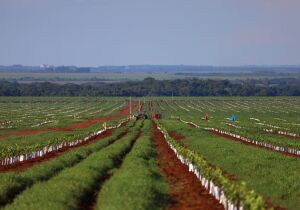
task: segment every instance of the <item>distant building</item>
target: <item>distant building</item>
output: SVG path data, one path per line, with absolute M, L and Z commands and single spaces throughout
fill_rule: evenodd
M 51 66 L 46 64 L 42 64 L 41 63 L 40 68 L 44 68 L 44 69 L 52 67 Z

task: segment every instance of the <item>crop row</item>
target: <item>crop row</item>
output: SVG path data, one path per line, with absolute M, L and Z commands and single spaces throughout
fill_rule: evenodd
M 224 205 L 225 209 L 264 209 L 265 204 L 263 198 L 255 193 L 254 191 L 247 189 L 244 182 L 234 182 L 225 176 L 220 168 L 210 165 L 203 157 L 196 153 L 182 146 L 170 137 L 166 129 L 165 129 L 157 122 L 159 128 L 163 134 L 168 144 L 175 153 L 182 163 L 189 166 L 189 170 L 193 172 L 198 178 L 202 184 L 209 192 L 211 194 Z
M 300 190 L 298 181 L 300 177 L 299 158 L 283 155 L 278 152 L 247 145 L 241 142 L 228 139 L 223 137 L 223 135 L 217 135 L 212 132 L 201 129 L 195 129 L 188 125 L 175 120 L 161 119 L 160 121 L 165 128 L 170 132 L 170 135 L 175 137 L 174 132 L 181 135 L 183 139 L 179 143 L 184 145 L 187 148 L 199 154 L 203 157 L 210 163 L 221 168 L 230 179 L 242 181 L 246 183 L 248 188 L 253 190 L 264 197 L 275 206 L 278 206 L 289 209 L 298 209 L 300 203 L 299 202 Z
M 185 100 L 179 100 L 169 101 L 165 99 L 162 103 L 165 103 L 168 107 L 169 111 L 161 109 L 163 113 L 174 115 L 175 113 L 168 113 L 172 108 L 179 115 L 193 116 L 199 119 L 204 116 L 204 113 L 209 113 L 211 123 L 223 125 L 228 120 L 224 120 L 224 116 L 229 119 L 232 113 L 236 113 L 239 122 L 235 122 L 242 127 L 259 129 L 258 128 L 271 126 L 269 122 L 275 126 L 296 134 L 299 132 L 299 119 L 296 117 L 299 112 L 299 106 L 296 107 L 298 100 L 294 100 L 291 106 L 288 105 L 288 101 L 278 101 L 271 98 L 262 100 L 254 97 L 250 104 L 249 101 L 241 98 L 238 100 L 231 98 L 220 100 L 217 98 L 207 98 L 203 100 L 199 100 L 188 98 Z M 263 103 L 261 108 L 258 103 Z M 272 107 L 274 103 L 279 105 Z M 258 122 L 252 122 L 254 118 Z M 169 105 L 174 104 L 177 108 Z M 269 112 L 274 113 L 270 116 Z M 204 107 L 203 104 L 207 104 Z
M 244 125 L 242 129 L 237 129 L 233 127 L 225 127 L 221 125 L 214 125 L 215 128 L 228 132 L 237 134 L 238 135 L 243 136 L 246 138 L 270 144 L 277 146 L 289 148 L 293 148 L 297 150 L 300 150 L 300 145 L 299 140 L 298 142 L 296 138 L 292 138 L 285 136 L 280 136 L 276 134 L 267 132 L 264 129 L 245 126 Z
M 284 131 L 269 129 L 264 129 L 264 131 L 272 133 L 281 134 L 279 135 L 284 135 L 297 138 L 300 138 L 300 134 L 293 133 Z
M 0 126 L 4 128 L 24 128 L 41 126 L 47 124 L 54 126 L 59 126 L 67 124 L 75 121 L 79 119 L 85 119 L 93 117 L 98 117 L 103 114 L 112 110 L 114 111 L 116 106 L 120 107 L 122 101 L 94 101 L 94 100 L 82 102 L 75 99 L 67 103 L 56 99 L 49 104 L 46 99 L 41 99 L 41 103 L 12 103 L 6 104 L 0 103 L 2 108 L 0 112 L 1 113 L 0 122 Z
M 15 163 L 33 159 L 39 157 L 41 157 L 49 153 L 56 151 L 65 147 L 72 147 L 89 140 L 105 131 L 105 129 L 102 129 L 98 131 L 88 135 L 89 136 L 82 137 L 78 137 L 81 139 L 74 140 L 74 138 L 68 138 L 62 139 L 60 143 L 53 141 L 48 142 L 48 145 L 44 146 L 46 144 L 43 142 L 40 144 L 38 144 L 26 147 L 21 148 L 17 146 L 15 147 L 9 147 L 1 154 L 1 158 L 4 158 L 0 161 L 0 165 L 10 165 Z M 117 125 L 106 128 L 108 129 L 112 129 L 120 127 L 127 119 L 123 120 Z M 81 136 L 86 135 L 84 132 Z
M 126 131 L 127 127 L 122 127 L 124 128 L 116 129 L 112 135 L 94 143 L 74 149 L 60 156 L 40 164 L 34 165 L 30 168 L 23 172 L 16 173 L 12 172 L 4 173 L 0 174 L 0 205 L 3 205 L 11 200 L 18 194 L 25 189 L 29 187 L 35 183 L 41 181 L 45 181 L 49 179 L 62 170 L 66 168 L 71 167 L 84 159 L 94 152 L 96 152 L 104 148 L 117 140 L 122 133 Z M 129 127 L 131 130 L 134 124 L 130 123 Z
M 132 132 L 131 132 L 120 140 L 101 150 L 93 153 L 79 163 L 72 167 L 66 169 L 59 173 L 54 177 L 47 181 L 37 183 L 14 199 L 13 203 L 4 207 L 4 209 L 32 209 L 30 210 L 39 209 L 77 209 L 84 200 L 89 198 L 85 197 L 91 194 L 96 186 L 104 179 L 108 176 L 109 171 L 115 167 L 115 163 L 121 160 L 125 154 L 129 151 L 136 139 L 137 133 L 140 128 L 141 124 L 133 128 Z
M 275 145 L 268 143 L 260 141 L 250 139 L 246 137 L 226 131 L 215 128 L 210 127 L 206 127 L 205 130 L 213 131 L 223 135 L 229 136 L 241 141 L 255 145 L 267 148 L 275 151 L 287 153 L 293 155 L 300 156 L 300 150 L 294 148 L 290 148 L 281 146 Z M 181 119 L 180 119 L 183 123 L 194 125 L 194 126 L 199 128 L 199 126 L 192 122 L 185 121 Z
M 296 150 L 298 149 L 284 147 L 270 144 L 271 143 L 265 143 L 260 141 L 252 140 L 247 138 L 230 132 L 224 131 L 214 128 L 204 128 L 207 130 L 213 131 L 218 133 L 221 134 L 233 137 L 244 142 L 251 143 L 251 144 L 263 147 L 268 148 L 275 151 L 282 152 L 298 156 L 300 157 L 300 150 Z
M 117 171 L 114 174 L 102 187 L 97 200 L 96 209 L 104 209 L 117 210 L 122 209 L 126 210 L 139 209 L 159 209 L 163 207 L 166 202 L 168 184 L 161 174 L 158 167 L 156 158 L 157 154 L 152 141 L 150 131 L 151 133 L 151 125 L 149 120 L 146 120 L 144 124 L 143 134 L 137 141 L 129 154 L 125 158 L 121 168 Z

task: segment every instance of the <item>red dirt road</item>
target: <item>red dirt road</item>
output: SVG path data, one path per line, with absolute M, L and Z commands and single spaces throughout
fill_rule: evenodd
M 20 130 L 16 131 L 16 133 L 4 135 L 0 135 L 0 138 L 6 138 L 16 136 L 27 135 L 31 135 L 45 132 L 50 131 L 72 131 L 77 128 L 85 128 L 90 126 L 98 122 L 103 122 L 109 120 L 117 119 L 120 117 L 129 115 L 130 106 L 127 106 L 114 115 L 101 117 L 100 118 L 96 118 L 85 121 L 74 123 L 68 126 L 54 128 L 34 129 L 31 130 L 31 129 Z M 132 106 L 133 108 L 137 106 L 135 102 L 132 102 Z
M 161 170 L 165 176 L 170 182 L 170 192 L 171 201 L 168 207 L 169 210 L 197 210 L 199 209 L 204 210 L 224 209 L 224 207 L 211 195 L 206 190 L 194 174 L 188 171 L 188 167 L 180 162 L 177 158 L 175 154 L 169 147 L 165 140 L 163 135 L 156 127 L 155 123 L 153 123 L 152 130 L 153 139 L 158 151 L 158 163 Z

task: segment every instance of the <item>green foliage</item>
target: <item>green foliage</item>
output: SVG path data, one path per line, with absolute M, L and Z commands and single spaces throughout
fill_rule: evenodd
M 167 201 L 167 190 L 168 184 L 159 172 L 159 169 L 157 165 L 156 152 L 150 136 L 150 121 L 145 121 L 145 126 L 143 130 L 143 136 L 138 139 L 131 152 L 126 157 L 120 169 L 114 173 L 111 179 L 106 182 L 101 189 L 98 200 L 96 209 L 115 210 L 122 209 L 126 210 L 138 209 L 136 210 L 149 209 L 162 209 L 165 205 Z
M 229 178 L 246 183 L 248 188 L 253 190 L 264 197 L 264 199 L 269 201 L 275 206 L 279 205 L 288 209 L 298 209 L 300 192 L 299 187 L 300 171 L 299 166 L 300 162 L 299 158 L 288 157 L 277 152 L 272 152 L 268 150 L 247 145 L 224 138 L 202 129 L 193 128 L 178 121 L 172 120 L 161 120 L 162 125 L 169 130 L 173 130 L 185 136 L 185 138 L 183 142 L 185 147 L 202 156 L 208 163 L 221 168 Z
M 97 122 L 86 127 L 73 127 L 72 131 L 64 128 L 73 124 L 74 123 L 83 122 L 88 120 L 113 114 L 117 108 L 125 104 L 123 100 L 113 100 L 109 101 L 96 99 L 82 98 L 73 99 L 67 98 L 18 98 L 5 98 L 7 99 L 0 98 L 0 104 L 2 108 L 0 111 L 0 127 L 3 126 L 3 128 L 12 127 L 7 134 L 13 134 L 25 128 L 32 131 L 33 131 L 46 129 L 40 133 L 28 135 L 20 135 L 4 138 L 0 138 L 0 160 L 9 157 L 30 153 L 50 146 L 82 139 L 102 129 L 102 122 Z M 108 126 L 116 125 L 121 120 L 117 118 L 112 120 L 106 121 Z M 39 125 L 42 121 L 50 122 L 52 123 L 34 127 L 31 126 Z M 6 135 L 0 128 L 0 134 Z
M 204 130 L 205 127 L 211 127 L 226 131 L 260 141 L 287 147 L 299 148 L 300 142 L 297 138 L 286 137 L 273 133 L 266 132 L 265 129 L 279 130 L 299 134 L 300 115 L 300 97 L 294 97 L 153 97 L 151 98 L 132 98 L 136 102 L 146 100 L 143 108 L 148 114 L 157 113 L 162 113 L 162 119 L 158 121 L 167 129 L 183 134 L 185 138 L 181 141 L 177 149 L 188 156 L 201 167 L 208 169 L 203 171 L 216 183 L 224 188 L 232 200 L 236 201 L 242 198 L 247 208 L 258 209 L 265 200 L 270 202 L 275 206 L 281 206 L 288 209 L 298 209 L 300 192 L 299 184 L 299 158 L 287 157 L 280 153 L 258 148 L 229 140 Z M 45 129 L 53 127 L 61 127 L 74 123 L 98 117 L 106 116 L 118 111 L 117 107 L 128 104 L 128 99 L 123 98 L 47 97 L 1 97 L 0 102 L 0 136 L 14 133 L 21 129 Z M 105 145 L 99 142 L 70 151 L 62 156 L 35 166 L 23 172 L 0 174 L 0 199 L 3 205 L 11 202 L 16 205 L 11 199 L 15 198 L 21 206 L 22 191 L 27 196 L 29 190 L 35 188 L 42 195 L 45 203 L 40 208 L 59 209 L 78 208 L 78 204 L 97 186 L 102 183 L 102 179 L 92 186 L 94 187 L 80 186 L 76 183 L 65 191 L 55 191 L 61 200 L 53 195 L 53 201 L 59 203 L 63 200 L 63 207 L 53 203 L 47 203 L 45 192 L 51 187 L 45 183 L 64 183 L 63 179 L 51 182 L 64 171 L 75 167 L 107 145 L 107 139 Z M 142 206 L 161 207 L 150 204 L 156 199 L 149 195 L 159 195 L 160 191 L 150 191 L 150 187 L 164 189 L 165 184 L 156 177 L 152 179 L 151 173 L 156 173 L 155 167 L 154 154 L 143 156 L 150 151 L 146 150 L 148 130 L 147 125 L 143 132 L 144 137 L 140 138 L 144 144 L 138 141 L 135 146 L 140 145 L 136 153 L 137 158 L 127 161 L 133 152 L 129 154 L 121 168 L 117 169 L 115 164 L 106 174 L 115 173 L 110 180 L 102 186 L 109 186 L 107 193 L 117 194 L 116 189 L 120 190 L 125 199 L 128 195 L 133 198 L 128 206 Z M 48 132 L 22 137 L 0 138 L 0 154 L 14 154 L 37 150 L 41 146 L 80 138 L 102 128 L 102 123 L 97 123 L 86 128 L 75 129 L 71 132 L 65 131 Z M 153 87 L 149 93 L 147 89 L 139 90 L 136 83 L 132 83 L 133 91 L 155 94 L 162 90 L 174 88 L 170 82 L 167 87 L 158 87 L 153 79 L 147 79 L 142 87 Z M 182 119 L 196 123 L 201 128 L 193 128 L 177 120 L 178 115 Z M 90 176 L 80 169 L 73 171 L 77 178 Z M 137 121 L 135 126 L 131 128 L 131 133 L 138 132 L 143 121 Z M 233 112 L 237 115 L 237 121 L 233 123 L 234 128 L 228 118 Z M 109 197 L 117 207 L 121 205 L 122 198 L 116 199 Z M 203 91 L 209 92 L 215 90 L 212 83 L 210 87 L 203 86 Z M 138 200 L 139 196 L 135 194 L 137 189 L 147 200 Z M 47 120 L 54 122 L 34 127 L 30 127 Z M 29 206 L 29 200 L 22 199 L 23 207 Z M 209 121 L 200 119 L 209 112 Z M 108 126 L 115 124 L 117 121 L 107 121 Z M 125 88 L 123 94 L 129 94 L 131 90 Z M 69 199 L 71 189 L 74 190 L 73 198 Z M 186 86 L 180 93 L 188 93 Z M 102 163 L 94 161 L 97 168 Z M 76 189 L 86 192 L 77 194 Z M 178 94 L 178 89 L 174 89 L 174 95 Z M 134 162 L 136 166 L 137 170 L 132 169 Z M 93 179 L 98 176 L 91 172 Z M 89 186 L 92 181 L 85 181 Z M 132 173 L 137 179 L 131 178 Z M 84 91 L 89 92 L 87 86 Z M 144 181 L 138 181 L 145 177 Z M 119 183 L 126 187 L 122 188 Z M 121 179 L 126 176 L 126 180 Z
M 38 83 L 13 83 L 4 81 L 0 81 L 0 96 L 171 96 L 173 94 L 177 96 L 280 96 L 299 96 L 300 92 L 299 79 L 291 79 L 287 81 L 285 80 L 276 86 L 270 84 L 268 80 L 262 85 L 258 79 L 253 85 L 250 81 L 244 82 L 234 83 L 227 80 L 204 80 L 194 79 L 158 80 L 151 78 L 146 78 L 142 81 L 130 81 L 119 83 L 100 83 L 78 84 L 59 84 L 46 82 Z M 260 84 L 259 86 L 255 84 Z
M 250 190 L 245 187 L 245 184 L 241 183 L 235 182 L 231 180 L 225 176 L 220 168 L 210 165 L 201 155 L 180 145 L 173 139 L 169 136 L 167 130 L 164 128 L 162 128 L 167 137 L 167 141 L 173 145 L 177 152 L 190 161 L 196 166 L 205 178 L 212 181 L 223 190 L 227 198 L 233 203 L 237 205 L 242 202 L 245 209 L 249 209 L 253 210 L 260 209 L 260 210 L 265 209 L 265 205 L 263 200 L 261 196 L 256 194 L 255 192 Z
M 76 148 L 58 157 L 40 164 L 34 166 L 23 172 L 16 173 L 12 172 L 0 174 L 0 204 L 4 204 L 6 203 L 26 188 L 27 188 L 38 182 L 46 181 L 54 176 L 61 171 L 69 167 L 71 167 L 77 164 L 86 158 L 91 154 L 100 150 L 109 145 L 117 139 L 121 132 L 122 132 L 127 128 L 122 128 L 115 131 L 113 135 L 102 140 L 82 147 Z
M 98 152 L 93 153 L 81 162 L 73 167 L 64 169 L 64 170 L 48 181 L 37 183 L 25 191 L 16 198 L 12 204 L 5 206 L 5 209 L 32 209 L 30 210 L 38 209 L 60 209 L 64 210 L 69 209 L 78 209 L 80 202 L 84 199 L 86 195 L 91 193 L 95 185 L 100 182 L 107 176 L 109 171 L 115 167 L 115 161 L 118 161 L 123 155 L 127 153 L 134 141 L 136 133 L 132 132 L 120 140 Z

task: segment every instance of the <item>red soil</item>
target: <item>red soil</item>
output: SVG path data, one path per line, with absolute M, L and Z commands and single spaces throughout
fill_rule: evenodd
M 24 171 L 29 168 L 36 164 L 38 164 L 47 161 L 64 154 L 65 153 L 75 148 L 76 148 L 93 143 L 100 140 L 112 135 L 114 129 L 110 129 L 106 131 L 105 131 L 98 135 L 94 136 L 89 139 L 88 140 L 76 145 L 72 146 L 67 146 L 62 148 L 57 151 L 55 151 L 48 153 L 42 157 L 40 157 L 25 161 L 16 163 L 11 165 L 1 166 L 0 167 L 0 173 L 13 171 L 14 172 L 19 172 Z M 119 134 L 118 138 L 121 138 L 127 134 L 127 130 Z M 125 123 L 121 126 L 124 126 L 128 123 Z
M 175 154 L 170 148 L 166 142 L 163 135 L 157 128 L 154 122 L 152 128 L 152 135 L 158 151 L 158 163 L 161 170 L 170 182 L 170 195 L 171 199 L 170 203 L 168 207 L 169 210 L 192 210 L 203 209 L 207 210 L 216 209 L 224 209 L 224 207 L 211 195 L 208 192 L 201 184 L 197 177 L 193 173 L 188 171 L 188 167 L 180 162 L 177 158 Z
M 170 136 L 170 137 L 179 142 L 181 142 L 185 137 L 181 134 L 174 131 L 168 131 L 168 133 Z
M 73 131 L 74 129 L 81 128 L 85 128 L 90 126 L 98 122 L 103 122 L 109 120 L 117 119 L 120 117 L 129 115 L 129 109 L 130 111 L 129 105 L 121 110 L 116 114 L 111 116 L 106 116 L 98 118 L 96 118 L 85 121 L 74 123 L 68 126 L 52 128 L 35 129 L 31 130 L 28 129 L 16 131 L 16 133 L 4 135 L 0 136 L 0 138 L 6 138 L 15 136 L 26 135 L 31 135 L 45 132 L 50 131 Z M 136 107 L 137 106 L 135 102 L 132 102 L 132 107 Z

